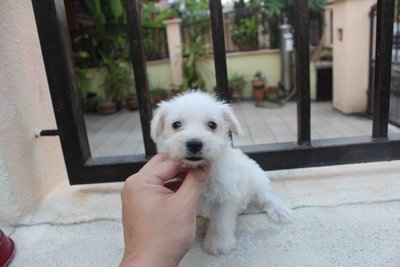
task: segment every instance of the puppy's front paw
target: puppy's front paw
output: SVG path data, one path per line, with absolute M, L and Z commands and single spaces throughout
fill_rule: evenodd
M 234 236 L 228 238 L 224 237 L 223 238 L 212 235 L 206 235 L 205 239 L 203 243 L 203 249 L 208 253 L 212 255 L 218 256 L 222 254 L 228 254 L 235 246 L 236 240 Z
M 276 206 L 270 207 L 267 211 L 268 214 L 270 218 L 274 223 L 283 224 L 293 221 L 294 217 L 293 212 L 289 207 L 285 206 L 281 205 L 283 206 Z

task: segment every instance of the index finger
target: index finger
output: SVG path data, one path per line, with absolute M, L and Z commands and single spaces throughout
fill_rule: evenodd
M 197 203 L 201 193 L 203 190 L 208 178 L 210 170 L 210 165 L 205 165 L 207 166 L 198 167 L 189 171 L 186 176 L 182 184 L 174 196 L 177 202 L 180 203 L 181 207 L 185 207 L 189 209 L 196 209 Z
M 168 159 L 151 166 L 151 169 L 144 171 L 149 175 L 145 175 L 145 180 L 150 183 L 158 184 L 163 185 L 165 182 L 170 180 L 176 177 L 177 174 L 182 172 L 186 170 L 180 163 L 171 159 Z
M 166 160 L 170 158 L 169 157 L 167 154 L 160 153 L 155 155 L 142 167 L 142 170 L 145 170 L 153 168 L 153 167 L 161 162 Z

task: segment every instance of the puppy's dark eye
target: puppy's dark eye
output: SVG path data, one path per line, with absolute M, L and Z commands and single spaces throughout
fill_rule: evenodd
M 180 121 L 176 121 L 172 123 L 172 128 L 175 129 L 179 129 L 182 125 Z
M 217 124 L 215 122 L 211 121 L 207 123 L 207 125 L 211 130 L 215 130 L 217 128 Z

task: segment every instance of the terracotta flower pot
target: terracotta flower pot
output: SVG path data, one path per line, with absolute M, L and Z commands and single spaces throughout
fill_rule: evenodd
M 253 79 L 252 81 L 252 85 L 254 89 L 259 88 L 264 88 L 265 84 L 265 80 L 263 79 Z
M 131 96 L 126 96 L 125 101 L 126 101 L 126 105 L 129 110 L 137 110 L 138 108 L 138 104 L 137 97 L 134 95 L 129 95 Z
M 238 100 L 242 99 L 242 90 L 237 86 L 232 86 L 230 89 L 231 95 L 231 99 L 234 100 Z
M 271 101 L 275 101 L 279 98 L 279 94 L 278 90 L 280 88 L 276 85 L 270 85 L 269 87 L 268 85 L 267 92 L 267 99 Z
M 87 96 L 83 101 L 83 108 L 84 112 L 89 113 L 93 113 L 97 111 L 98 98 L 96 94 L 92 93 L 91 93 L 87 95 Z
M 2 267 L 6 267 L 11 261 L 14 255 L 15 251 L 15 245 L 12 239 L 7 236 L 3 233 L 1 229 L 0 230 L 0 266 Z
M 113 102 L 109 102 L 105 103 L 99 104 L 98 108 L 98 112 L 105 115 L 115 113 L 117 110 L 117 103 Z
M 171 92 L 171 98 L 172 98 L 180 94 L 180 91 L 176 89 L 172 89 Z
M 164 96 L 161 94 L 154 94 L 153 97 L 153 103 L 155 104 L 159 104 L 163 99 L 164 101 Z
M 253 97 L 256 102 L 259 102 L 264 101 L 265 95 L 264 89 L 254 89 L 253 92 Z
M 120 100 L 114 99 L 112 102 L 116 104 L 116 108 L 118 112 L 122 107 L 122 101 Z

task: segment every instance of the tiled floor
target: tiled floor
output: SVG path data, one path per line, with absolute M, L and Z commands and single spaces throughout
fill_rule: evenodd
M 243 136 L 238 137 L 234 136 L 234 145 L 238 146 L 246 145 L 296 141 L 297 137 L 296 107 L 296 103 L 289 103 L 282 108 L 263 108 L 255 107 L 254 102 L 247 101 L 232 104 L 235 113 L 244 131 Z M 89 139 L 92 154 L 94 157 L 139 154 L 145 153 L 144 152 L 139 115 L 137 111 L 131 112 L 124 110 L 118 113 L 106 116 L 94 114 L 86 114 L 85 118 Z M 356 115 L 344 115 L 333 108 L 331 102 L 318 102 L 311 105 L 311 135 L 312 139 L 322 139 L 371 135 L 372 121 L 368 118 Z M 391 125 L 389 127 L 389 133 L 400 133 L 400 129 Z

